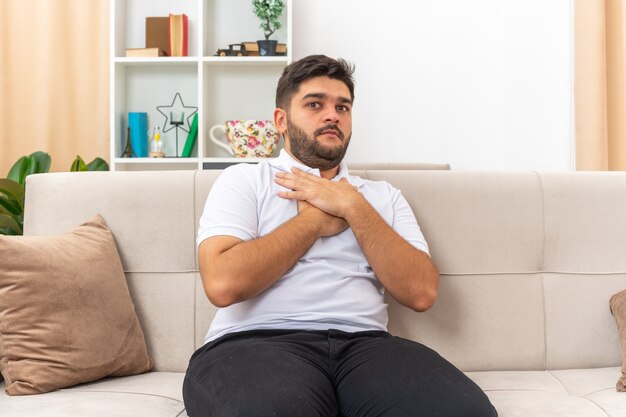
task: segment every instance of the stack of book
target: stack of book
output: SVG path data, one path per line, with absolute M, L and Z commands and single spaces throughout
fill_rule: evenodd
M 126 49 L 126 57 L 149 57 L 172 56 L 188 56 L 188 18 L 185 14 L 171 15 L 164 17 L 146 17 L 146 43 L 145 48 L 130 48 Z

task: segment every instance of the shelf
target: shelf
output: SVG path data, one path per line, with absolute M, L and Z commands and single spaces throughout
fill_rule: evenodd
M 280 65 L 284 66 L 288 64 L 288 57 L 284 56 L 261 57 L 253 56 L 243 56 L 239 57 L 206 57 L 202 58 L 202 61 L 207 64 L 216 65 L 224 64 L 231 65 L 248 65 L 252 64 L 259 65 Z
M 224 57 L 212 56 L 210 57 L 117 57 L 113 59 L 116 64 L 133 65 L 156 64 L 169 64 L 192 63 L 202 62 L 210 64 L 240 64 L 245 65 L 254 64 L 258 64 L 262 65 L 267 64 L 286 65 L 288 62 L 288 57 L 284 56 L 272 56 L 268 57 L 252 56 L 230 57 Z
M 131 57 L 117 57 L 113 59 L 116 64 L 134 65 L 157 64 L 169 64 L 192 63 L 196 63 L 200 60 L 196 57 Z
M 249 158 L 227 157 L 206 157 L 201 159 L 203 163 L 256 163 L 271 159 L 274 159 L 274 157 L 266 158 Z
M 186 158 L 180 157 L 176 158 L 172 157 L 160 158 L 155 158 L 143 157 L 141 158 L 115 158 L 115 163 L 118 164 L 182 164 L 192 164 L 197 165 L 200 159 L 196 157 L 192 157 Z
M 215 169 L 219 170 L 224 169 L 230 166 L 243 163 L 248 164 L 256 164 L 268 160 L 274 159 L 273 157 L 267 158 L 249 158 L 227 157 L 206 157 L 201 160 L 202 161 L 201 168 L 204 169 Z

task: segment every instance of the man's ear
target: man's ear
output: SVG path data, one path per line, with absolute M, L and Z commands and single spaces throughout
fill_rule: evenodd
M 274 111 L 274 124 L 277 130 L 280 134 L 284 134 L 287 130 L 287 115 L 285 110 L 281 108 L 276 108 Z

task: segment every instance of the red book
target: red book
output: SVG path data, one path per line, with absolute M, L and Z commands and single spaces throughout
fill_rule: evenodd
M 170 56 L 188 56 L 188 16 L 184 14 L 175 15 L 171 14 L 169 16 L 169 38 Z

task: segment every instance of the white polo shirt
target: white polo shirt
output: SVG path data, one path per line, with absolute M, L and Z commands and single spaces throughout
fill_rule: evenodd
M 327 330 L 331 328 L 348 332 L 371 330 L 386 330 L 388 319 L 383 287 L 376 277 L 350 228 L 334 236 L 320 238 L 290 270 L 268 289 L 254 298 L 218 310 L 205 339 L 205 343 L 232 332 L 260 329 Z M 279 157 L 256 164 L 238 164 L 225 169 L 213 186 L 207 199 L 200 221 L 197 244 L 210 237 L 221 235 L 233 236 L 243 240 L 252 240 L 270 233 L 279 226 L 298 214 L 296 201 L 281 198 L 276 194 L 287 189 L 273 182 L 277 172 L 290 172 L 293 166 L 320 177 L 320 170 L 310 168 L 298 162 L 283 149 Z M 342 163 L 334 182 L 344 177 L 357 188 L 390 226 L 414 247 L 428 253 L 428 247 L 408 203 L 399 191 L 386 182 L 364 180 L 358 176 L 349 176 L 346 164 Z

